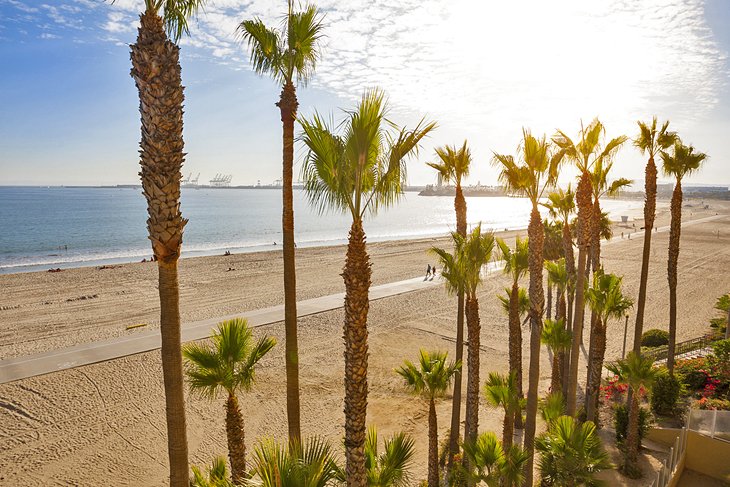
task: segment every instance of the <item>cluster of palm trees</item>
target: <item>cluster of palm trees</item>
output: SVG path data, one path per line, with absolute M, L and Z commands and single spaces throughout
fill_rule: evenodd
M 432 411 L 434 399 L 455 381 L 447 469 L 455 471 L 459 442 L 464 321 L 467 329 L 467 383 L 462 472 L 472 482 L 512 469 L 502 482 L 532 484 L 540 370 L 540 343 L 545 342 L 555 356 L 551 386 L 565 394 L 565 415 L 577 414 L 578 364 L 587 304 L 591 310 L 589 368 L 585 399 L 586 420 L 596 421 L 597 392 L 602 370 L 608 321 L 624 314 L 632 302 L 621 293 L 621 279 L 602 270 L 600 247 L 605 220 L 599 201 L 630 183 L 624 179 L 608 179 L 614 157 L 629 138 L 622 136 L 605 141 L 605 129 L 597 119 L 581 129 L 575 142 L 560 130 L 553 138 L 536 137 L 524 129 L 517 156 L 494 154 L 493 164 L 499 168 L 501 182 L 512 193 L 527 197 L 531 204 L 527 241 L 517 240 L 514 250 L 478 225 L 468 232 L 462 182 L 468 175 L 472 156 L 467 146 L 438 148 L 433 168 L 456 186 L 454 250 L 435 248 L 447 288 L 458 298 L 456 363 L 445 365 L 445 353 L 421 353 L 420 370 L 411 364 L 399 370 L 412 390 L 426 394 Z M 342 123 L 334 125 L 317 113 L 309 119 L 298 118 L 297 86 L 306 83 L 315 70 L 323 29 L 322 16 L 314 5 L 296 9 L 291 1 L 281 29 L 268 28 L 260 19 L 244 20 L 237 31 L 248 46 L 254 71 L 270 76 L 283 86 L 278 105 L 283 126 L 283 239 L 288 445 L 263 444 L 255 450 L 254 470 L 262 479 L 271 474 L 281 486 L 285 470 L 295 478 L 302 475 L 300 457 L 309 456 L 334 478 L 345 478 L 348 486 L 374 485 L 372 473 L 384 460 L 372 452 L 378 445 L 366 431 L 368 350 L 367 329 L 371 270 L 362 218 L 396 203 L 405 183 L 405 164 L 436 124 L 422 120 L 414 129 L 398 128 L 387 116 L 387 99 L 381 90 L 367 90 L 354 110 L 346 112 Z M 132 75 L 138 88 L 141 114 L 140 174 L 148 208 L 148 230 L 159 274 L 161 341 L 171 486 L 188 485 L 189 477 L 185 419 L 183 354 L 191 387 L 211 397 L 219 390 L 226 391 L 226 426 L 233 483 L 247 478 L 242 415 L 236 393 L 251 387 L 255 365 L 275 343 L 266 337 L 254 345 L 245 322 L 223 323 L 215 333 L 212 345 L 181 346 L 177 266 L 186 222 L 180 211 L 181 167 L 184 161 L 183 124 L 183 90 L 177 41 L 188 31 L 187 19 L 204 6 L 205 0 L 145 0 L 136 43 L 131 46 Z M 297 119 L 302 129 L 299 139 L 307 151 L 302 171 L 309 202 L 320 211 L 339 211 L 352 217 L 343 274 L 345 297 L 344 341 L 345 345 L 345 470 L 337 473 L 325 444 L 301 438 L 292 183 L 294 135 Z M 683 177 L 698 169 L 706 156 L 683 144 L 665 123 L 658 129 L 656 117 L 649 125 L 639 121 L 640 133 L 633 143 L 650 157 L 646 169 L 645 240 L 635 331 L 634 358 L 639 361 L 651 234 L 656 206 L 656 156 L 661 155 L 664 172 L 677 179 L 672 199 L 668 273 L 670 292 L 670 341 L 668 365 L 672 374 L 676 318 L 676 297 Z M 488 377 L 486 397 L 505 410 L 504 438 L 498 449 L 491 436 L 478 433 L 480 324 L 478 290 L 484 276 L 483 267 L 492 259 L 496 244 L 513 284 L 503 300 L 509 316 L 509 375 Z M 530 326 L 530 350 L 522 451 L 514 446 L 510 426 L 522 427 L 523 392 L 521 310 L 526 310 Z M 556 187 L 561 166 L 572 162 L 580 173 L 576 191 Z M 548 317 L 552 317 L 552 288 L 556 289 L 555 319 L 545 320 L 544 268 L 548 274 Z M 546 205 L 556 221 L 546 226 L 538 209 Z M 518 282 L 529 273 L 528 293 L 520 289 Z M 429 485 L 438 485 L 438 479 L 429 466 Z M 629 365 L 622 375 L 634 387 Z M 638 424 L 632 402 L 629 424 Z M 573 255 L 573 240 L 578 244 L 577 266 Z M 209 475 L 221 477 L 220 464 Z M 265 470 L 274 462 L 279 465 L 272 473 Z M 577 223 L 570 220 L 577 206 Z M 405 444 L 394 439 L 385 445 Z

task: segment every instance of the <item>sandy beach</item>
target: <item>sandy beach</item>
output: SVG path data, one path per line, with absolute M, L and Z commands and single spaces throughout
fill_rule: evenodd
M 56 485 L 164 485 L 167 473 L 163 390 L 159 352 L 152 352 L 0 385 L 0 485 L 17 486 Z M 158 326 L 157 271 L 154 263 L 134 263 L 102 269 L 94 267 L 0 276 L 0 359 L 27 355 L 101 339 L 125 335 Z M 369 319 L 370 351 L 368 423 L 376 424 L 383 436 L 402 429 L 415 437 L 417 448 L 412 484 L 426 476 L 427 406 L 421 399 L 408 395 L 393 370 L 405 359 L 414 359 L 419 348 L 453 350 L 456 302 L 440 287 L 371 302 Z M 183 323 L 270 306 L 282 303 L 282 268 L 279 251 L 184 259 L 180 263 L 181 309 Z M 716 298 L 730 288 L 730 203 L 710 202 L 710 209 L 684 208 L 684 221 L 721 214 L 723 218 L 683 228 L 679 270 L 678 342 L 707 332 Z M 338 448 L 343 434 L 342 337 L 342 309 L 299 319 L 303 434 L 325 436 Z M 282 438 L 286 435 L 283 323 L 256 328 L 255 335 L 270 334 L 280 342 L 261 364 L 253 391 L 242 396 L 248 450 L 263 436 Z M 370 244 L 374 286 L 425 274 L 426 265 L 436 260 L 425 252 L 433 245 L 449 246 L 447 238 Z M 480 291 L 482 335 L 481 377 L 491 370 L 507 370 L 507 320 L 496 297 L 509 282 L 500 272 L 489 275 Z M 226 453 L 223 400 L 210 401 L 188 394 L 188 433 L 191 464 L 208 464 L 213 456 Z M 344 291 L 340 274 L 346 248 L 339 246 L 297 250 L 297 287 L 300 300 Z M 635 219 L 636 229 L 615 225 L 616 239 L 603 248 L 605 270 L 624 276 L 625 293 L 636 298 L 641 264 L 642 239 L 620 239 L 621 232 L 639 231 L 641 220 Z M 668 320 L 668 290 L 666 274 L 667 231 L 654 234 L 645 327 L 666 329 Z M 607 360 L 621 357 L 623 322 L 609 324 Z M 501 414 L 482 405 L 480 412 L 480 431 L 501 431 Z M 441 439 L 446 434 L 450 417 L 450 402 L 444 399 L 437 406 Z M 541 394 L 549 386 L 550 364 L 546 349 L 541 356 Z M 614 472 L 604 473 L 611 485 L 644 485 L 649 481 L 629 481 Z M 658 213 L 657 226 L 668 225 L 668 210 L 663 205 Z M 643 466 L 647 472 L 659 462 L 650 455 Z M 527 368 L 528 339 L 524 339 L 524 363 Z M 522 231 L 501 235 L 509 241 Z M 633 313 L 629 322 L 629 333 L 632 337 Z M 126 329 L 140 323 L 145 327 Z

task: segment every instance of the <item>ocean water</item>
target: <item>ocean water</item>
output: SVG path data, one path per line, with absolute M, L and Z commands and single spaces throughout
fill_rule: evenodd
M 146 202 L 139 188 L 0 187 L 0 273 L 24 272 L 59 267 L 63 268 L 137 261 L 152 256 L 146 230 Z M 219 254 L 225 251 L 240 252 L 277 249 L 281 247 L 281 191 L 273 189 L 205 189 L 183 188 L 181 198 L 183 216 L 189 219 L 184 236 L 183 257 Z M 454 229 L 453 197 L 423 197 L 407 192 L 398 204 L 365 221 L 365 229 L 369 242 L 445 235 Z M 332 245 L 346 242 L 350 221 L 347 215 L 329 213 L 322 215 L 311 208 L 303 191 L 294 190 L 296 240 L 298 247 Z M 496 230 L 526 228 L 531 207 L 525 198 L 491 197 L 467 197 L 469 224 L 483 222 L 483 226 Z M 642 207 L 642 201 L 607 200 L 603 205 L 614 217 Z

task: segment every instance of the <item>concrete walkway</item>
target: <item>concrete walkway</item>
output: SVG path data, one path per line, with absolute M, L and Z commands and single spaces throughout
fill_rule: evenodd
M 0 361 L 0 384 L 35 376 L 115 359 L 126 356 L 160 349 L 160 335 L 159 328 L 116 338 L 88 343 L 28 356 L 12 358 Z M 248 319 L 249 325 L 255 327 L 284 321 L 284 305 L 270 307 L 182 324 L 182 341 L 186 342 L 209 337 L 216 324 L 227 319 L 242 317 Z M 421 277 L 370 287 L 370 301 L 428 288 L 442 284 L 440 279 L 426 280 Z M 299 317 L 306 316 L 344 307 L 344 292 L 301 301 L 297 302 L 297 313 Z
M 0 384 L 16 381 L 21 379 L 115 359 L 126 356 L 160 349 L 160 336 L 159 329 L 133 333 L 133 335 L 88 343 L 28 356 L 8 359 L 0 361 Z M 254 327 L 284 321 L 284 306 L 282 305 L 182 324 L 182 338 L 184 342 L 210 337 L 213 328 L 217 323 L 231 318 L 242 317 L 248 319 L 250 326 Z M 375 300 L 432 287 L 441 284 L 440 279 L 426 280 L 422 277 L 370 287 L 370 299 Z M 341 308 L 344 304 L 344 292 L 297 302 L 298 317 L 301 317 Z M 724 214 L 683 222 L 683 226 L 690 226 L 719 219 L 726 218 Z M 496 261 L 487 266 L 487 273 L 496 271 L 502 268 L 502 262 Z M 634 234 L 634 239 L 643 238 L 644 232 L 639 230 Z M 669 226 L 657 228 L 657 232 L 669 231 Z M 610 243 L 616 243 L 625 240 L 615 236 Z

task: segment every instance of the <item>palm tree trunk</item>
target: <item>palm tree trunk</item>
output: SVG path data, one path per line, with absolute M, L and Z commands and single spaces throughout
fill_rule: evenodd
M 528 228 L 528 234 L 530 283 L 529 287 L 531 332 L 530 339 L 530 363 L 528 385 L 524 442 L 524 448 L 529 457 L 524 469 L 526 485 L 532 485 L 534 456 L 534 441 L 536 426 L 539 381 L 540 377 L 540 345 L 542 330 L 542 315 L 544 303 L 543 278 L 543 259 L 544 227 L 535 202 L 533 207 Z
M 561 350 L 559 353 L 560 373 L 560 392 L 565 396 L 567 389 L 567 374 L 568 376 L 567 357 L 566 350 Z M 557 319 L 566 319 L 566 315 L 568 311 L 565 295 L 567 291 L 564 290 L 559 296 L 556 313 Z
M 296 290 L 296 279 L 294 237 L 293 192 L 294 125 L 298 106 L 295 88 L 291 82 L 287 81 L 284 85 L 277 105 L 280 109 L 283 132 L 283 168 L 282 189 L 283 205 L 282 226 L 283 248 L 284 288 L 285 328 L 285 363 L 287 387 L 287 412 L 289 440 L 301 440 L 299 378 L 299 363 L 297 329 Z
M 677 314 L 677 270 L 680 247 L 681 225 L 681 208 L 683 196 L 682 191 L 681 182 L 678 178 L 672 197 L 670 207 L 671 218 L 670 229 L 668 260 L 668 281 L 670 294 L 669 323 L 669 337 L 667 361 L 667 366 L 669 373 L 673 376 L 675 357 Z
M 161 18 L 154 12 L 146 11 L 140 18 L 137 42 L 131 46 L 132 75 L 139 91 L 141 123 L 140 161 L 142 188 L 148 204 L 148 230 L 154 254 L 158 264 L 162 368 L 166 405 L 166 416 L 171 486 L 178 487 L 188 486 L 188 463 L 180 327 L 178 265 L 185 221 L 180 212 L 180 192 L 181 168 L 184 161 L 183 122 L 183 90 L 179 60 L 179 48 L 167 38 Z
M 505 410 L 505 415 L 503 423 L 503 433 L 502 442 L 504 450 L 506 453 L 513 443 L 514 429 L 514 419 L 516 415 L 512 411 Z
M 601 319 L 597 311 L 591 310 L 591 326 L 589 342 L 590 343 L 585 403 L 586 413 L 586 420 L 596 422 L 596 410 L 601 373 L 601 369 L 596 367 L 602 367 L 603 358 L 601 355 L 600 362 L 596 355 L 600 342 L 603 342 L 605 350 L 605 328 L 602 327 Z M 597 272 L 600 268 L 601 249 L 600 246 L 600 230 L 601 210 L 599 198 L 595 198 L 592 213 L 593 223 L 591 227 L 591 248 L 592 266 L 593 272 Z
M 429 402 L 429 434 L 428 457 L 428 487 L 438 487 L 439 483 L 438 466 L 438 439 L 437 418 L 434 399 L 432 397 Z
M 599 401 L 599 393 L 606 347 L 606 331 L 607 327 L 601 322 L 601 318 L 598 317 L 597 323 L 597 328 L 594 341 L 591 344 L 591 349 L 589 369 L 590 379 L 587 392 L 586 409 L 586 419 L 598 424 L 598 414 L 597 410 Z
M 566 219 L 563 223 L 563 247 L 565 258 L 566 268 L 568 279 L 565 292 L 567 296 L 567 311 L 564 316 L 566 320 L 566 329 L 572 332 L 574 292 L 573 285 L 576 275 L 572 238 L 572 231 L 569 221 Z M 564 396 L 568 392 L 568 382 L 570 366 L 570 354 L 565 354 L 563 365 L 563 371 L 562 375 L 563 379 L 562 389 Z
M 547 319 L 552 319 L 552 316 L 553 286 L 549 279 L 547 285 L 547 309 L 546 313 Z
M 551 375 L 551 384 L 550 389 L 552 393 L 561 391 L 562 369 L 562 356 L 565 354 L 561 351 L 559 352 L 553 349 L 553 361 Z
M 519 286 L 517 282 L 513 282 L 510 297 L 509 320 L 509 365 L 510 373 L 515 372 L 519 398 L 524 398 L 523 387 L 522 352 L 522 339 L 521 326 L 519 312 Z M 514 421 L 517 428 L 522 428 L 522 414 L 519 410 L 514 413 Z
M 653 156 L 650 157 L 645 170 L 645 186 L 644 229 L 645 233 L 644 238 L 638 301 L 637 301 L 633 348 L 634 352 L 639 355 L 641 351 L 641 336 L 643 332 L 643 322 L 645 309 L 651 244 L 651 238 L 654 225 L 656 206 L 657 178 L 657 170 Z
M 347 487 L 365 487 L 367 483 L 365 465 L 364 446 L 366 434 L 365 424 L 366 420 L 368 386 L 367 379 L 368 353 L 367 332 L 367 318 L 369 307 L 369 290 L 371 283 L 371 266 L 367 252 L 365 236 L 362 226 L 362 220 L 353 221 L 350 231 L 345 266 L 342 274 L 345 285 L 345 315 L 344 330 L 345 352 L 345 443 Z
M 242 484 L 247 477 L 246 472 L 244 422 L 239 406 L 237 398 L 234 394 L 229 394 L 226 404 L 226 430 L 230 463 L 232 472 L 232 479 L 235 485 Z
M 576 276 L 575 299 L 575 308 L 572 331 L 573 338 L 570 357 L 570 370 L 566 403 L 566 415 L 574 416 L 576 411 L 578 376 L 578 366 L 580 351 L 583 339 L 583 328 L 585 301 L 584 291 L 586 275 L 585 270 L 587 266 L 587 256 L 590 250 L 591 221 L 590 214 L 592 210 L 592 185 L 588 172 L 583 172 L 577 188 L 578 217 L 580 225 L 578 263 Z
M 457 370 L 454 377 L 451 423 L 449 441 L 448 471 L 451 471 L 453 466 L 453 457 L 458 453 L 459 445 L 460 420 L 462 393 L 462 377 L 461 370 Z M 457 315 L 456 348 L 455 359 L 458 363 L 463 360 L 464 317 L 465 303 L 464 294 L 461 290 L 457 295 Z M 456 217 L 456 230 L 460 235 L 465 236 L 467 223 L 466 218 L 467 207 L 460 184 L 457 182 L 454 204 Z
M 638 466 L 639 426 L 639 403 L 638 394 L 634 393 L 630 405 L 629 415 L 627 429 L 627 435 L 625 448 L 626 454 L 624 472 L 631 476 L 637 471 Z
M 480 327 L 479 308 L 478 301 L 475 295 L 467 295 L 466 300 L 466 320 L 468 333 L 467 358 L 468 369 L 464 441 L 475 441 L 477 436 L 478 424 L 479 380 L 480 350 Z

